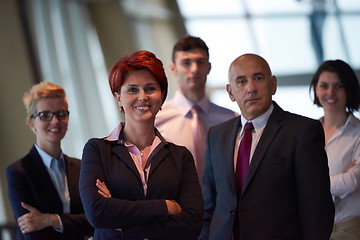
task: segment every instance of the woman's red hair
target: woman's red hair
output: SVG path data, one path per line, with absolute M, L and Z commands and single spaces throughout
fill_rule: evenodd
M 163 103 L 165 100 L 167 95 L 168 87 L 168 83 L 166 75 L 164 70 L 162 61 L 156 57 L 154 53 L 147 51 L 137 51 L 130 55 L 124 57 L 114 64 L 110 71 L 109 76 L 109 84 L 113 95 L 120 90 L 129 72 L 137 71 L 144 69 L 150 71 L 157 80 L 160 86 L 161 90 L 163 94 Z

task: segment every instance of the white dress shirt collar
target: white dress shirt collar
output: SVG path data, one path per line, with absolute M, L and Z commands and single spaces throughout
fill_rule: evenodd
M 358 123 L 359 119 L 358 119 L 351 113 L 349 113 L 349 114 L 345 123 L 345 124 L 338 128 L 338 129 L 329 140 L 327 144 L 326 145 L 330 144 L 333 141 L 339 136 L 343 134 L 343 132 L 347 129 L 348 129 L 352 124 L 355 128 Z M 322 124 L 323 124 L 324 120 L 324 117 L 322 117 L 319 119 Z
M 122 132 L 125 125 L 125 122 L 120 122 L 117 127 L 114 128 L 108 136 L 104 138 L 105 140 L 110 141 L 117 141 L 120 143 L 125 145 L 125 141 L 123 138 L 123 134 Z M 170 142 L 161 135 L 159 131 L 155 128 L 155 137 L 159 139 L 160 142 L 165 142 L 163 143 Z
M 48 169 L 52 168 L 51 167 L 51 160 L 54 158 L 51 156 L 43 150 L 36 144 L 35 143 L 35 148 L 36 148 L 43 162 Z M 60 154 L 60 158 L 59 160 L 64 162 L 64 155 L 62 151 Z
M 255 132 L 258 132 L 258 129 L 263 129 L 266 125 L 269 118 L 274 108 L 273 104 L 271 104 L 269 108 L 265 113 L 258 117 L 250 121 L 249 121 L 246 119 L 241 115 L 241 119 L 242 127 L 248 122 L 252 122 L 254 127 Z

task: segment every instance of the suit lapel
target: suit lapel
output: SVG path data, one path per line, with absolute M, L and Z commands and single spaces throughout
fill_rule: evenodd
M 63 208 L 61 200 L 54 185 L 46 167 L 42 161 L 40 156 L 34 145 L 29 154 L 29 159 L 24 162 L 24 167 L 28 174 L 30 180 L 33 184 L 34 188 L 37 193 L 37 197 L 39 198 L 41 203 L 38 207 L 41 207 L 41 211 L 52 212 L 55 210 L 55 212 L 59 213 L 63 212 Z
M 261 162 L 262 161 L 267 150 L 271 144 L 276 135 L 280 128 L 280 125 L 277 123 L 282 119 L 283 113 L 284 111 L 274 102 L 273 101 L 274 108 L 272 113 L 269 118 L 265 128 L 259 141 L 252 157 L 247 176 L 245 182 L 244 187 L 242 192 L 246 191 L 246 189 L 249 183 L 256 173 L 257 170 Z
M 241 118 L 239 117 L 235 119 L 231 122 L 232 123 L 226 125 L 227 127 L 224 131 L 225 134 L 230 134 L 227 136 L 225 136 L 224 149 L 225 149 L 224 154 L 224 160 L 226 161 L 224 165 L 226 166 L 226 170 L 228 181 L 233 191 L 234 196 L 236 196 L 235 178 L 234 173 L 235 175 L 234 164 L 234 155 L 236 140 L 239 130 L 241 126 Z
M 170 152 L 168 147 L 165 147 L 163 146 L 168 144 L 165 142 L 161 142 L 156 148 L 153 152 L 156 152 L 156 157 L 152 157 L 150 160 L 151 162 L 151 166 L 150 171 L 148 177 L 149 180 L 151 177 L 151 176 L 157 168 L 159 164 L 163 161 L 166 155 Z M 158 148 L 159 148 L 159 151 L 155 150 Z
M 76 211 L 77 199 L 80 199 L 79 191 L 78 189 L 78 185 L 80 169 L 77 164 L 75 164 L 73 159 L 65 155 L 64 158 L 65 158 L 66 166 L 66 170 L 67 184 L 69 192 L 70 198 L 70 212 L 74 212 L 75 209 Z
M 76 190 L 72 187 L 75 186 L 72 184 L 73 178 L 74 180 L 73 176 L 76 176 L 76 172 L 75 170 L 72 162 L 71 159 L 66 156 L 64 156 L 65 159 L 66 169 L 67 183 L 70 196 L 72 196 Z
M 111 148 L 112 151 L 118 158 L 119 159 L 124 162 L 124 164 L 128 166 L 128 167 L 135 175 L 140 183 L 141 183 L 141 179 L 136 166 L 128 151 L 126 146 L 121 143 L 116 142 L 112 142 L 111 144 L 115 144 L 117 145 Z M 107 170 L 111 173 L 110 169 Z

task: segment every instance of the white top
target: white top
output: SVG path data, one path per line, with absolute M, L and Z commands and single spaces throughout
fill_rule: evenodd
M 63 204 L 63 213 L 70 213 L 70 197 L 67 180 L 65 165 L 65 161 L 63 153 L 61 151 L 60 159 L 58 160 L 53 159 L 53 157 L 48 154 L 35 144 L 35 146 L 43 162 L 47 168 L 49 174 L 56 189 Z M 63 167 L 60 169 L 53 169 L 57 166 L 56 164 L 52 164 L 53 161 L 58 161 Z M 62 176 L 62 181 L 64 182 L 58 182 L 61 181 L 57 176 L 57 171 L 60 171 Z M 59 187 L 62 185 L 64 187 Z
M 331 192 L 334 199 L 335 207 L 335 223 L 341 222 L 350 219 L 357 217 L 360 217 L 360 120 L 356 118 L 353 114 L 350 114 L 345 124 L 337 130 L 328 142 L 325 147 L 327 154 L 330 174 L 331 186 Z M 349 167 L 353 162 L 356 165 Z M 319 120 L 323 121 L 323 117 Z
M 265 113 L 258 117 L 248 122 L 251 122 L 253 123 L 254 128 L 252 132 L 252 143 L 251 148 L 250 157 L 249 161 L 251 162 L 252 157 L 258 143 L 265 127 L 272 112 L 274 108 L 273 103 L 269 108 Z M 236 167 L 238 151 L 241 139 L 242 139 L 244 132 L 243 134 L 244 127 L 248 120 L 241 116 L 242 128 L 239 129 L 238 135 L 236 141 L 234 152 L 234 171 L 236 171 Z

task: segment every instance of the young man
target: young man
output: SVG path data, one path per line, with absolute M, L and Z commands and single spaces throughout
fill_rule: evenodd
M 185 36 L 174 45 L 172 56 L 172 62 L 169 68 L 176 78 L 178 83 L 178 89 L 173 99 L 165 103 L 157 115 L 155 125 L 159 130 L 163 136 L 177 144 L 186 146 L 193 154 L 200 180 L 204 164 L 205 140 L 207 131 L 210 127 L 235 117 L 237 114 L 230 110 L 219 106 L 209 101 L 205 93 L 207 76 L 211 69 L 211 64 L 209 61 L 209 49 L 203 40 L 197 37 L 189 36 Z

